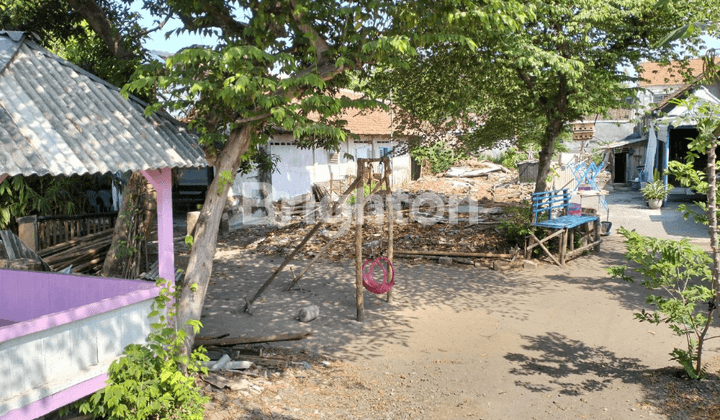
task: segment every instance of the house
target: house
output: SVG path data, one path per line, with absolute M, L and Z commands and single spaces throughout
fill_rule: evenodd
M 236 209 L 234 216 L 230 221 L 230 225 L 241 224 L 260 208 L 267 208 L 267 198 L 271 201 L 290 199 L 310 193 L 313 185 L 329 186 L 332 178 L 334 191 L 338 192 L 347 181 L 356 175 L 356 158 L 379 158 L 389 153 L 397 146 L 407 143 L 407 136 L 393 132 L 393 113 L 378 109 L 372 110 L 349 110 L 339 117 L 347 122 L 346 130 L 356 137 L 350 137 L 342 144 L 339 152 L 322 149 L 303 149 L 298 147 L 291 133 L 278 132 L 270 140 L 265 151 L 279 158 L 276 171 L 271 174 L 261 174 L 257 171 L 236 178 L 229 199 Z M 402 154 L 391 156 L 392 173 L 391 178 L 392 185 L 399 186 L 411 181 L 411 159 L 406 147 Z M 360 93 L 341 89 L 340 94 L 354 99 L 362 97 Z M 267 216 L 267 210 L 257 214 Z
M 652 175 L 652 167 L 656 168 L 659 166 L 646 161 L 646 149 L 655 145 L 648 143 L 649 133 L 644 125 L 637 123 L 643 113 L 651 111 L 658 105 L 666 105 L 672 97 L 692 84 L 690 81 L 703 73 L 703 59 L 692 59 L 684 63 L 674 62 L 667 66 L 652 62 L 642 62 L 639 77 L 637 95 L 635 99 L 638 110 L 626 109 L 610 110 L 608 119 L 601 116 L 590 117 L 572 124 L 573 136 L 575 143 L 574 152 L 589 152 L 596 149 L 602 149 L 610 152 L 608 169 L 611 173 L 611 180 L 615 183 L 627 183 L 645 181 Z
M 715 105 L 720 104 L 720 81 L 717 80 L 713 83 L 708 83 L 698 78 L 679 89 L 673 94 L 667 97 L 659 104 L 653 108 L 650 116 L 643 120 L 641 126 L 649 131 L 649 152 L 646 162 L 655 162 L 653 167 L 662 172 L 668 168 L 669 161 L 684 161 L 688 151 L 688 146 L 692 138 L 697 137 L 698 133 L 695 120 L 693 120 L 691 111 L 684 107 L 673 103 L 672 99 L 683 99 L 692 95 L 696 97 L 698 101 L 697 105 L 708 103 Z M 694 160 L 694 169 L 701 171 L 705 170 L 707 158 L 704 154 Z M 679 185 L 673 177 L 664 175 L 665 184 Z M 653 136 L 657 138 L 657 147 L 652 151 Z M 645 168 L 649 175 L 653 173 L 648 169 L 651 164 L 648 163 Z M 651 176 L 647 180 L 652 181 Z
M 125 99 L 116 87 L 49 52 L 34 42 L 31 35 L 21 32 L 0 31 L 0 180 L 20 175 L 51 175 L 98 174 L 140 170 L 157 191 L 158 222 L 159 275 L 172 280 L 175 274 L 173 249 L 171 169 L 206 166 L 207 162 L 195 136 L 168 115 L 155 113 L 146 119 L 144 112 L 145 104 L 135 98 Z M 150 330 L 150 306 L 160 289 L 151 282 L 0 269 L 0 420 L 34 419 L 103 388 L 110 363 L 119 357 L 128 344 L 144 342 Z
M 625 165 L 625 182 L 632 182 L 637 189 L 642 182 L 653 181 L 655 171 L 662 173 L 668 168 L 668 163 L 673 160 L 684 161 L 688 151 L 689 138 L 697 136 L 695 122 L 688 118 L 688 109 L 673 104 L 673 99 L 682 99 L 694 94 L 701 102 L 720 103 L 720 82 L 708 84 L 703 80 L 703 71 L 702 60 L 690 60 L 688 71 L 694 76 L 690 81 L 678 74 L 679 64 L 661 68 L 654 63 L 645 63 L 643 75 L 646 80 L 640 85 L 647 89 L 639 95 L 642 104 L 647 106 L 646 115 L 636 122 L 633 134 L 624 139 L 602 146 L 611 152 L 615 162 L 615 183 L 619 178 L 620 168 Z M 706 162 L 702 156 L 694 162 L 696 170 L 704 170 Z M 674 178 L 664 175 L 665 183 L 676 184 Z
M 673 62 L 668 65 L 662 65 L 658 63 L 650 62 L 646 62 L 641 64 L 639 87 L 642 88 L 638 93 L 638 99 L 641 109 L 646 110 L 665 101 L 678 90 L 686 86 L 693 79 L 702 74 L 703 70 L 703 59 L 691 59 L 685 63 L 677 62 Z

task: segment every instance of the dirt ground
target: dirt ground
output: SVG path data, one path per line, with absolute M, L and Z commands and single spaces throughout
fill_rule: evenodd
M 350 257 L 336 261 L 321 259 L 292 292 L 284 292 L 292 277 L 287 267 L 252 307 L 252 315 L 242 312 L 245 297 L 251 296 L 282 261 L 282 257 L 244 249 L 263 233 L 261 228 L 236 231 L 220 239 L 203 316 L 203 337 L 223 334 L 252 336 L 311 331 L 313 336 L 299 341 L 250 346 L 263 349 L 265 355 L 285 355 L 291 360 L 288 369 L 255 369 L 243 374 L 227 373 L 233 388 L 222 391 L 208 384 L 205 390 L 214 398 L 207 408 L 207 419 L 580 419 L 720 419 L 719 346 L 711 340 L 705 354 L 711 375 L 703 382 L 686 380 L 667 353 L 684 342 L 665 327 L 636 322 L 632 313 L 644 307 L 646 292 L 641 286 L 609 278 L 603 269 L 623 262 L 623 246 L 617 234 L 606 237 L 600 253 L 578 258 L 562 268 L 541 263 L 537 269 L 498 271 L 473 266 L 445 265 L 419 260 L 397 260 L 394 299 L 392 305 L 365 291 L 365 322 L 355 322 L 354 264 Z M 304 324 L 295 319 L 299 309 L 316 304 L 321 310 L 318 319 Z M 305 257 L 289 265 L 296 274 L 308 261 Z M 178 266 L 182 266 L 185 256 L 179 255 Z

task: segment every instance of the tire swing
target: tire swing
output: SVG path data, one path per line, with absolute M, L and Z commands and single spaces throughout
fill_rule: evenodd
M 394 285 L 394 269 L 389 259 L 384 257 L 379 257 L 374 260 L 369 259 L 362 265 L 362 278 L 365 289 L 374 294 L 383 294 L 388 292 Z M 379 265 L 383 272 L 383 277 L 382 282 L 377 282 L 374 277 L 374 269 L 376 265 Z M 388 280 L 388 272 L 383 263 L 386 263 L 390 271 L 390 277 Z M 370 262 L 369 270 L 365 270 Z

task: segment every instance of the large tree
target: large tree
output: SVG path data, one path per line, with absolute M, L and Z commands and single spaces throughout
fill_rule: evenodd
M 605 113 L 614 108 L 629 107 L 628 100 L 634 97 L 637 78 L 634 72 L 642 61 L 667 61 L 683 54 L 681 43 L 693 53 L 698 42 L 697 38 L 684 38 L 669 45 L 652 47 L 682 22 L 712 20 L 720 11 L 714 0 L 700 0 L 696 2 L 662 2 L 656 5 L 656 0 L 531 0 L 519 5 L 506 4 L 522 13 L 508 31 L 497 31 L 492 24 L 476 24 L 490 19 L 482 15 L 474 21 L 467 18 L 482 1 L 443 1 L 444 8 L 427 9 L 410 4 L 396 20 L 400 32 L 412 32 L 423 51 L 410 68 L 397 68 L 377 74 L 385 87 L 392 87 L 395 102 L 421 118 L 445 122 L 460 118 L 466 131 L 465 139 L 471 147 L 489 145 L 501 139 L 519 139 L 523 141 L 537 141 L 541 147 L 536 191 L 544 191 L 552 155 L 559 137 L 566 129 L 568 123 L 589 115 Z M 432 36 L 438 32 L 446 35 L 442 42 L 433 41 Z M 453 32 L 464 42 L 457 42 L 446 36 Z
M 179 300 L 178 321 L 180 325 L 200 317 L 212 270 L 219 224 L 227 195 L 245 155 L 267 140 L 272 130 L 279 128 L 291 131 L 301 146 L 337 149 L 348 136 L 337 116 L 346 107 L 364 108 L 377 105 L 375 101 L 350 99 L 338 93 L 338 88 L 346 86 L 349 80 L 345 72 L 407 51 L 407 43 L 402 36 L 383 37 L 382 33 L 388 26 L 392 1 L 380 0 L 343 1 L 339 0 L 231 1 L 212 0 L 204 2 L 185 0 L 169 0 L 165 2 L 145 2 L 158 8 L 153 13 L 165 14 L 170 11 L 184 23 L 183 31 L 215 34 L 218 45 L 184 49 L 163 63 L 152 63 L 139 70 L 134 81 L 125 87 L 130 92 L 142 92 L 149 88 L 158 88 L 166 98 L 150 107 L 150 111 L 160 108 L 187 112 L 193 128 L 201 134 L 201 141 L 212 157 L 217 175 L 211 185 L 196 226 L 192 249 Z M 187 327 L 186 351 L 190 351 L 194 338 L 192 328 Z

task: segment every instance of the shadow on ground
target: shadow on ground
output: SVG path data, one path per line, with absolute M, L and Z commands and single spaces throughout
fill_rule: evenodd
M 537 355 L 533 356 L 523 353 L 509 353 L 504 357 L 517 367 L 510 369 L 510 375 L 518 377 L 514 384 L 534 392 L 556 392 L 560 394 L 574 396 L 601 391 L 612 385 L 616 379 L 626 383 L 639 383 L 642 370 L 647 368 L 641 364 L 639 359 L 620 357 L 603 347 L 589 346 L 580 341 L 571 339 L 560 333 L 552 332 L 539 336 L 521 336 L 529 343 L 522 346 L 523 350 Z

